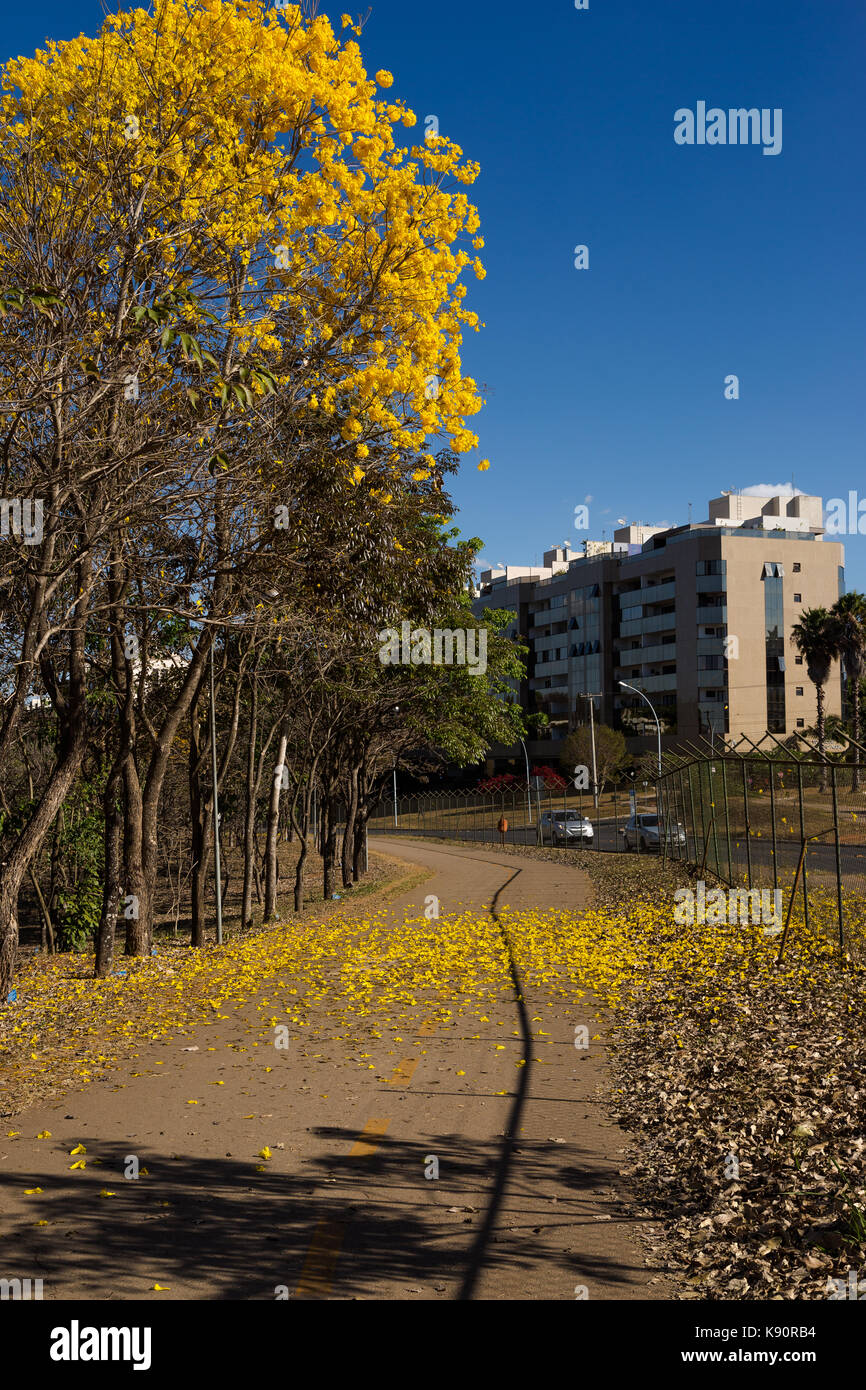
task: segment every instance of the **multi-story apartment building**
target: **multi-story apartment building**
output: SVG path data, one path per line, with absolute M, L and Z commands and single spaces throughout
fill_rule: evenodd
M 517 695 L 527 712 L 543 711 L 549 718 L 548 736 L 532 740 L 529 752 L 538 760 L 557 758 L 560 739 L 588 718 L 587 694 L 596 696 L 595 717 L 625 732 L 632 752 L 653 745 L 657 729 L 642 698 L 620 687 L 620 680 L 636 686 L 650 698 L 661 722 L 664 745 L 702 734 L 761 737 L 768 729 L 781 738 L 815 724 L 815 693 L 791 638 L 792 627 L 806 607 L 830 606 L 844 589 L 844 552 L 841 543 L 824 540 L 822 498 L 811 496 L 725 494 L 709 503 L 708 520 L 668 529 L 627 526 L 615 532 L 612 544 L 587 542 L 581 555 L 564 548 L 547 551 L 542 569 L 482 572 L 476 613 L 490 607 L 516 612 L 511 631 L 529 646 L 527 674 Z M 841 682 L 837 664 L 826 689 L 827 714 L 841 713 Z M 495 749 L 496 762 L 508 751 Z

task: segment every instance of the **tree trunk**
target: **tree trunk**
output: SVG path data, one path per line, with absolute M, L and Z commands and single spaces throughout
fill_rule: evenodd
M 334 897 L 336 886 L 337 845 L 337 831 L 335 815 L 335 806 L 333 800 L 329 795 L 327 801 L 323 803 L 323 827 L 322 846 L 323 868 L 323 898 L 327 900 Z
M 344 828 L 341 859 L 342 881 L 345 888 L 351 887 L 353 883 L 353 870 L 356 820 L 358 804 L 358 769 L 353 767 L 348 780 L 348 792 L 346 814 L 346 822 Z
M 122 892 L 122 860 L 121 851 L 122 829 L 122 813 L 118 795 L 122 792 L 122 768 L 117 762 L 110 773 L 103 797 L 105 860 L 102 909 L 97 931 L 95 958 L 95 974 L 96 978 L 108 976 L 113 963 L 119 903 Z
M 292 824 L 297 833 L 299 842 L 299 853 L 295 873 L 294 896 L 294 910 L 300 913 L 303 907 L 303 894 L 306 864 L 308 852 L 311 794 L 308 783 L 302 794 L 296 791 L 290 810 Z M 297 807 L 299 796 L 301 803 L 301 818 L 297 819 Z
M 242 928 L 251 925 L 254 858 L 255 849 L 254 838 L 256 776 L 256 746 L 258 730 L 258 680 L 254 671 L 251 681 L 251 694 L 248 739 L 245 797 L 243 848 L 243 879 L 241 917 Z
M 366 870 L 366 857 L 365 853 L 366 845 L 368 811 L 366 807 L 361 806 L 356 817 L 353 850 L 353 862 L 352 869 L 354 882 L 358 882 Z
M 200 695 L 194 702 L 190 712 L 190 728 L 188 776 L 191 829 L 191 925 L 190 944 L 197 949 L 205 945 L 207 902 L 206 888 L 211 852 L 212 799 L 203 791 L 202 774 L 207 745 L 201 740 Z
M 271 786 L 267 820 L 265 860 L 265 897 L 264 918 L 266 922 L 276 919 L 277 914 L 278 866 L 278 835 L 281 791 L 285 780 L 284 774 L 288 737 L 287 733 L 283 733 L 280 738 L 277 755 L 277 763 Z
M 828 790 L 828 779 L 825 749 L 825 714 L 824 707 L 825 695 L 823 685 L 818 684 L 816 688 L 817 692 L 817 732 L 819 756 L 821 761 L 820 782 L 820 792 L 825 795 Z
M 124 841 L 125 881 L 125 896 L 130 900 L 125 912 L 126 929 L 124 952 L 126 956 L 138 956 L 150 953 L 151 918 L 152 906 L 143 862 L 143 810 L 141 786 L 131 753 L 125 762 L 124 775 L 126 806 Z
M 0 1003 L 4 1002 L 11 987 L 18 946 L 18 929 L 17 906 L 20 887 L 29 866 L 75 780 L 85 751 L 86 731 L 82 709 L 65 741 L 66 747 L 57 763 L 34 813 L 14 844 L 0 872 Z
M 42 920 L 42 948 L 44 952 L 51 955 L 55 954 L 55 940 L 53 924 L 50 911 L 43 894 L 38 878 L 31 864 L 28 868 L 28 872 L 38 903 Z
M 854 759 L 851 788 L 852 792 L 859 792 L 860 778 L 860 751 L 859 747 L 860 739 L 861 712 L 860 699 L 860 684 L 862 676 L 862 671 L 858 670 L 854 679 L 852 696 L 853 708 L 853 723 L 855 747 L 853 751 Z

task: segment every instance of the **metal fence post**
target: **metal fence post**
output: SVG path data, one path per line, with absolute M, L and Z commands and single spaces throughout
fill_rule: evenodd
M 687 769 L 688 779 L 689 801 L 690 805 L 692 834 L 694 849 L 694 862 L 697 862 L 697 820 L 695 812 L 692 773 L 692 765 L 690 764 Z
M 803 792 L 802 765 L 798 763 L 798 786 L 801 840 L 803 847 L 802 875 L 803 881 L 804 915 L 804 923 L 807 931 L 809 926 L 809 912 L 807 879 L 806 846 Z
M 752 888 L 752 870 L 749 813 L 749 807 L 747 777 L 747 762 L 744 758 L 742 765 L 742 781 L 745 831 L 747 862 L 747 884 L 750 891 Z
M 772 846 L 774 885 L 774 891 L 778 889 L 777 852 L 775 794 L 775 780 L 774 769 L 771 763 L 770 768 L 770 794 L 771 816 Z
M 722 762 L 723 778 L 723 787 L 725 818 L 725 828 L 727 852 L 728 876 L 728 882 L 732 884 L 733 878 L 731 856 L 731 836 L 726 772 L 727 768 L 727 764 L 724 759 Z
M 831 767 L 831 780 L 835 846 L 837 900 L 840 962 L 844 961 L 844 930 L 841 859 L 838 806 L 837 797 L 837 769 L 835 763 Z

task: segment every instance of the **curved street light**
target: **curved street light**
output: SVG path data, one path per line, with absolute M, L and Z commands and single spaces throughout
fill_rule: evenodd
M 661 736 L 660 723 L 654 707 L 646 694 L 638 688 L 620 680 L 618 683 L 621 687 L 631 690 L 638 695 L 649 705 L 657 726 L 658 748 L 658 771 L 660 776 L 662 771 L 661 742 Z

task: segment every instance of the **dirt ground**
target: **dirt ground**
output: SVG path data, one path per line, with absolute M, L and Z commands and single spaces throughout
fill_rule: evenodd
M 516 1000 L 473 1036 L 459 1011 L 443 1025 L 429 1022 L 422 1001 L 403 1032 L 403 1049 L 388 1054 L 386 1039 L 362 1069 L 337 1040 L 277 1052 L 268 1022 L 253 1003 L 174 1038 L 140 1046 L 138 1059 L 103 1081 L 4 1119 L 0 1147 L 3 1274 L 42 1278 L 47 1299 L 326 1299 L 641 1300 L 677 1297 L 672 1280 L 643 1253 L 641 1219 L 620 1178 L 628 1137 L 608 1119 L 603 1097 L 606 1074 L 602 1042 L 575 1050 L 575 1024 L 600 1028 L 587 999 L 552 1014 L 545 1000 L 545 1039 L 527 1051 Z M 388 905 L 393 920 L 437 894 L 443 913 L 492 907 L 581 909 L 589 899 L 588 881 L 576 867 L 451 846 L 387 841 L 377 847 L 429 876 Z M 86 1150 L 86 1168 L 73 1168 L 79 1144 Z M 532 997 L 526 997 L 526 1018 L 536 1013 Z

